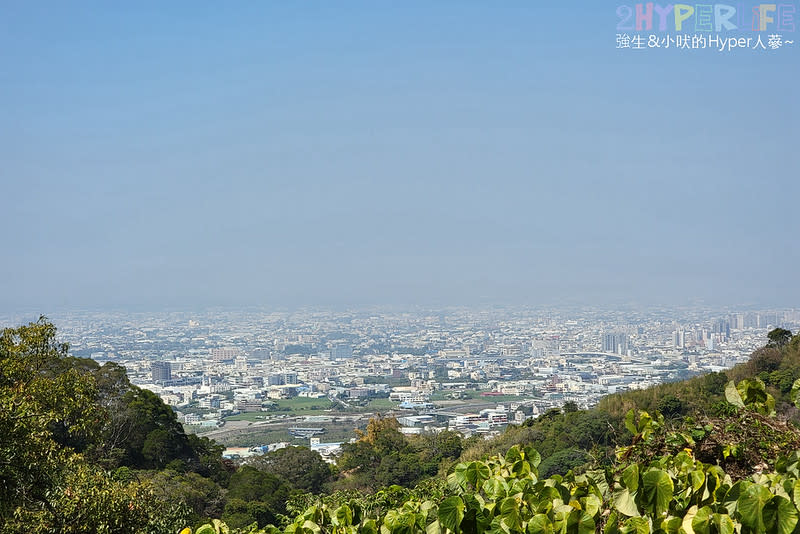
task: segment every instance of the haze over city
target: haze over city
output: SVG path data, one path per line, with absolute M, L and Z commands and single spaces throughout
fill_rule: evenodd
M 227 11 L 186 2 L 121 4 L 6 4 L 0 27 L 0 84 L 0 152 L 3 205 L 0 211 L 0 309 L 44 312 L 70 308 L 154 309 L 217 306 L 431 306 L 509 304 L 712 304 L 791 306 L 798 301 L 797 197 L 797 48 L 763 52 L 634 52 L 615 49 L 615 5 L 524 2 L 453 4 L 413 2 L 257 3 Z

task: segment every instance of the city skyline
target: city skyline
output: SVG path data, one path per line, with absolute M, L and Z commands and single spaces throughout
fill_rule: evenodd
M 233 310 L 201 313 L 183 312 L 143 313 L 77 312 L 52 317 L 60 341 L 69 343 L 71 356 L 93 360 L 93 365 L 122 366 L 133 385 L 150 390 L 175 409 L 185 427 L 226 444 L 230 455 L 255 454 L 293 444 L 306 444 L 332 461 L 341 443 L 375 414 L 394 416 L 407 433 L 428 432 L 433 427 L 454 429 L 463 435 L 495 435 L 510 422 L 518 424 L 567 403 L 590 408 L 607 394 L 633 390 L 703 374 L 721 372 L 751 359 L 752 352 L 764 346 L 771 331 L 782 328 L 800 329 L 800 310 L 590 310 L 553 311 L 514 309 L 473 310 L 452 309 L 444 311 L 300 311 L 294 312 Z M 0 314 L 0 324 L 10 319 Z

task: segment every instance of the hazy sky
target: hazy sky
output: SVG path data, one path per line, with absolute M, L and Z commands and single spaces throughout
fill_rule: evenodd
M 2 2 L 0 16 L 0 309 L 32 309 L 46 313 L 65 307 L 190 307 L 214 305 L 527 304 L 706 301 L 791 306 L 800 304 L 798 192 L 800 41 L 779 51 L 616 50 L 616 2 L 315 0 L 246 2 Z

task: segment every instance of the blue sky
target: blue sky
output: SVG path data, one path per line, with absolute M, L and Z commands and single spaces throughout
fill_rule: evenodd
M 511 304 L 679 304 L 700 299 L 710 303 L 791 306 L 798 304 L 798 102 L 798 44 L 775 51 L 616 50 L 616 3 L 442 1 L 388 2 L 150 2 L 0 3 L 0 183 L 2 187 L 0 309 L 50 311 L 74 307 L 325 306 Z

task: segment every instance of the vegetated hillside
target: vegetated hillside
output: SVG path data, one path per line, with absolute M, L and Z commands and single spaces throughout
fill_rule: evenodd
M 287 531 L 371 532 L 382 525 L 386 530 L 452 530 L 457 534 L 499 529 L 508 534 L 523 527 L 529 533 L 564 527 L 568 531 L 588 532 L 589 526 L 644 530 L 630 505 L 614 496 L 626 488 L 640 515 L 654 511 L 650 485 L 667 488 L 666 476 L 672 480 L 669 532 L 675 532 L 675 519 L 691 514 L 704 518 L 711 506 L 713 527 L 697 532 L 726 531 L 729 522 L 720 506 L 727 507 L 730 520 L 751 528 L 738 510 L 738 497 L 721 491 L 745 492 L 758 473 L 771 473 L 770 495 L 793 496 L 794 461 L 780 458 L 800 445 L 793 422 L 799 413 L 792 403 L 800 368 L 800 338 L 775 330 L 767 347 L 756 352 L 750 362 L 727 372 L 607 398 L 594 410 L 582 411 L 570 404 L 509 430 L 494 440 L 463 440 L 454 432 L 409 438 L 400 433 L 393 418 L 374 419 L 356 442 L 345 446 L 337 468 L 326 465 L 317 454 L 303 447 L 285 449 L 237 466 L 221 459 L 221 448 L 212 441 L 185 434 L 173 411 L 152 393 L 131 385 L 121 367 L 69 357 L 68 347 L 56 342 L 54 325 L 45 320 L 0 332 L 0 532 L 171 532 L 218 517 L 234 529 L 253 530 L 275 523 Z M 787 510 L 787 504 L 756 489 L 765 525 Z M 699 478 L 715 477 L 714 500 L 700 494 Z M 667 517 L 648 517 L 651 528 Z M 690 475 L 693 489 L 684 487 Z
M 69 357 L 67 346 L 56 341 L 54 326 L 43 317 L 38 322 L 16 328 L 3 330 L 0 334 L 0 532 L 93 532 L 97 531 L 172 532 L 177 524 L 222 512 L 205 494 L 195 510 L 183 499 L 164 500 L 157 497 L 164 486 L 158 479 L 158 470 L 169 469 L 195 492 L 202 492 L 205 483 L 215 486 L 227 483 L 233 468 L 221 460 L 221 447 L 210 440 L 185 434 L 173 411 L 154 394 L 131 385 L 123 368 L 111 363 L 100 366 L 95 361 Z
M 793 384 L 800 376 L 800 336 L 791 337 L 791 332 L 783 329 L 774 329 L 769 335 L 766 346 L 754 352 L 749 361 L 722 373 L 712 373 L 682 381 L 607 396 L 595 407 L 589 410 L 579 410 L 568 402 L 562 410 L 552 409 L 536 419 L 529 420 L 519 427 L 510 426 L 505 433 L 491 440 L 467 440 L 461 458 L 462 462 L 480 459 L 495 454 L 503 454 L 513 445 L 536 447 L 544 459 L 540 471 L 544 474 L 562 473 L 590 462 L 609 464 L 613 461 L 616 448 L 629 443 L 633 436 L 625 424 L 625 416 L 630 410 L 662 414 L 666 428 L 682 426 L 687 415 L 695 424 L 712 425 L 722 428 L 721 420 L 730 417 L 730 406 L 725 400 L 725 386 L 731 380 L 760 379 L 776 401 L 777 425 L 791 433 L 795 424 L 800 424 L 800 412 L 791 401 L 790 396 Z
M 754 352 L 748 362 L 739 365 L 720 373 L 713 373 L 678 382 L 663 384 L 642 390 L 607 396 L 598 404 L 597 409 L 614 417 L 622 417 L 631 408 L 648 411 L 661 411 L 666 418 L 679 417 L 688 413 L 696 414 L 713 412 L 717 403 L 724 399 L 724 388 L 729 379 L 738 382 L 745 379 L 759 378 L 764 382 L 768 390 L 776 399 L 779 414 L 791 419 L 797 420 L 799 413 L 791 404 L 789 396 L 794 381 L 800 377 L 800 336 L 792 337 L 790 331 L 782 329 L 774 329 L 769 335 L 766 346 Z

